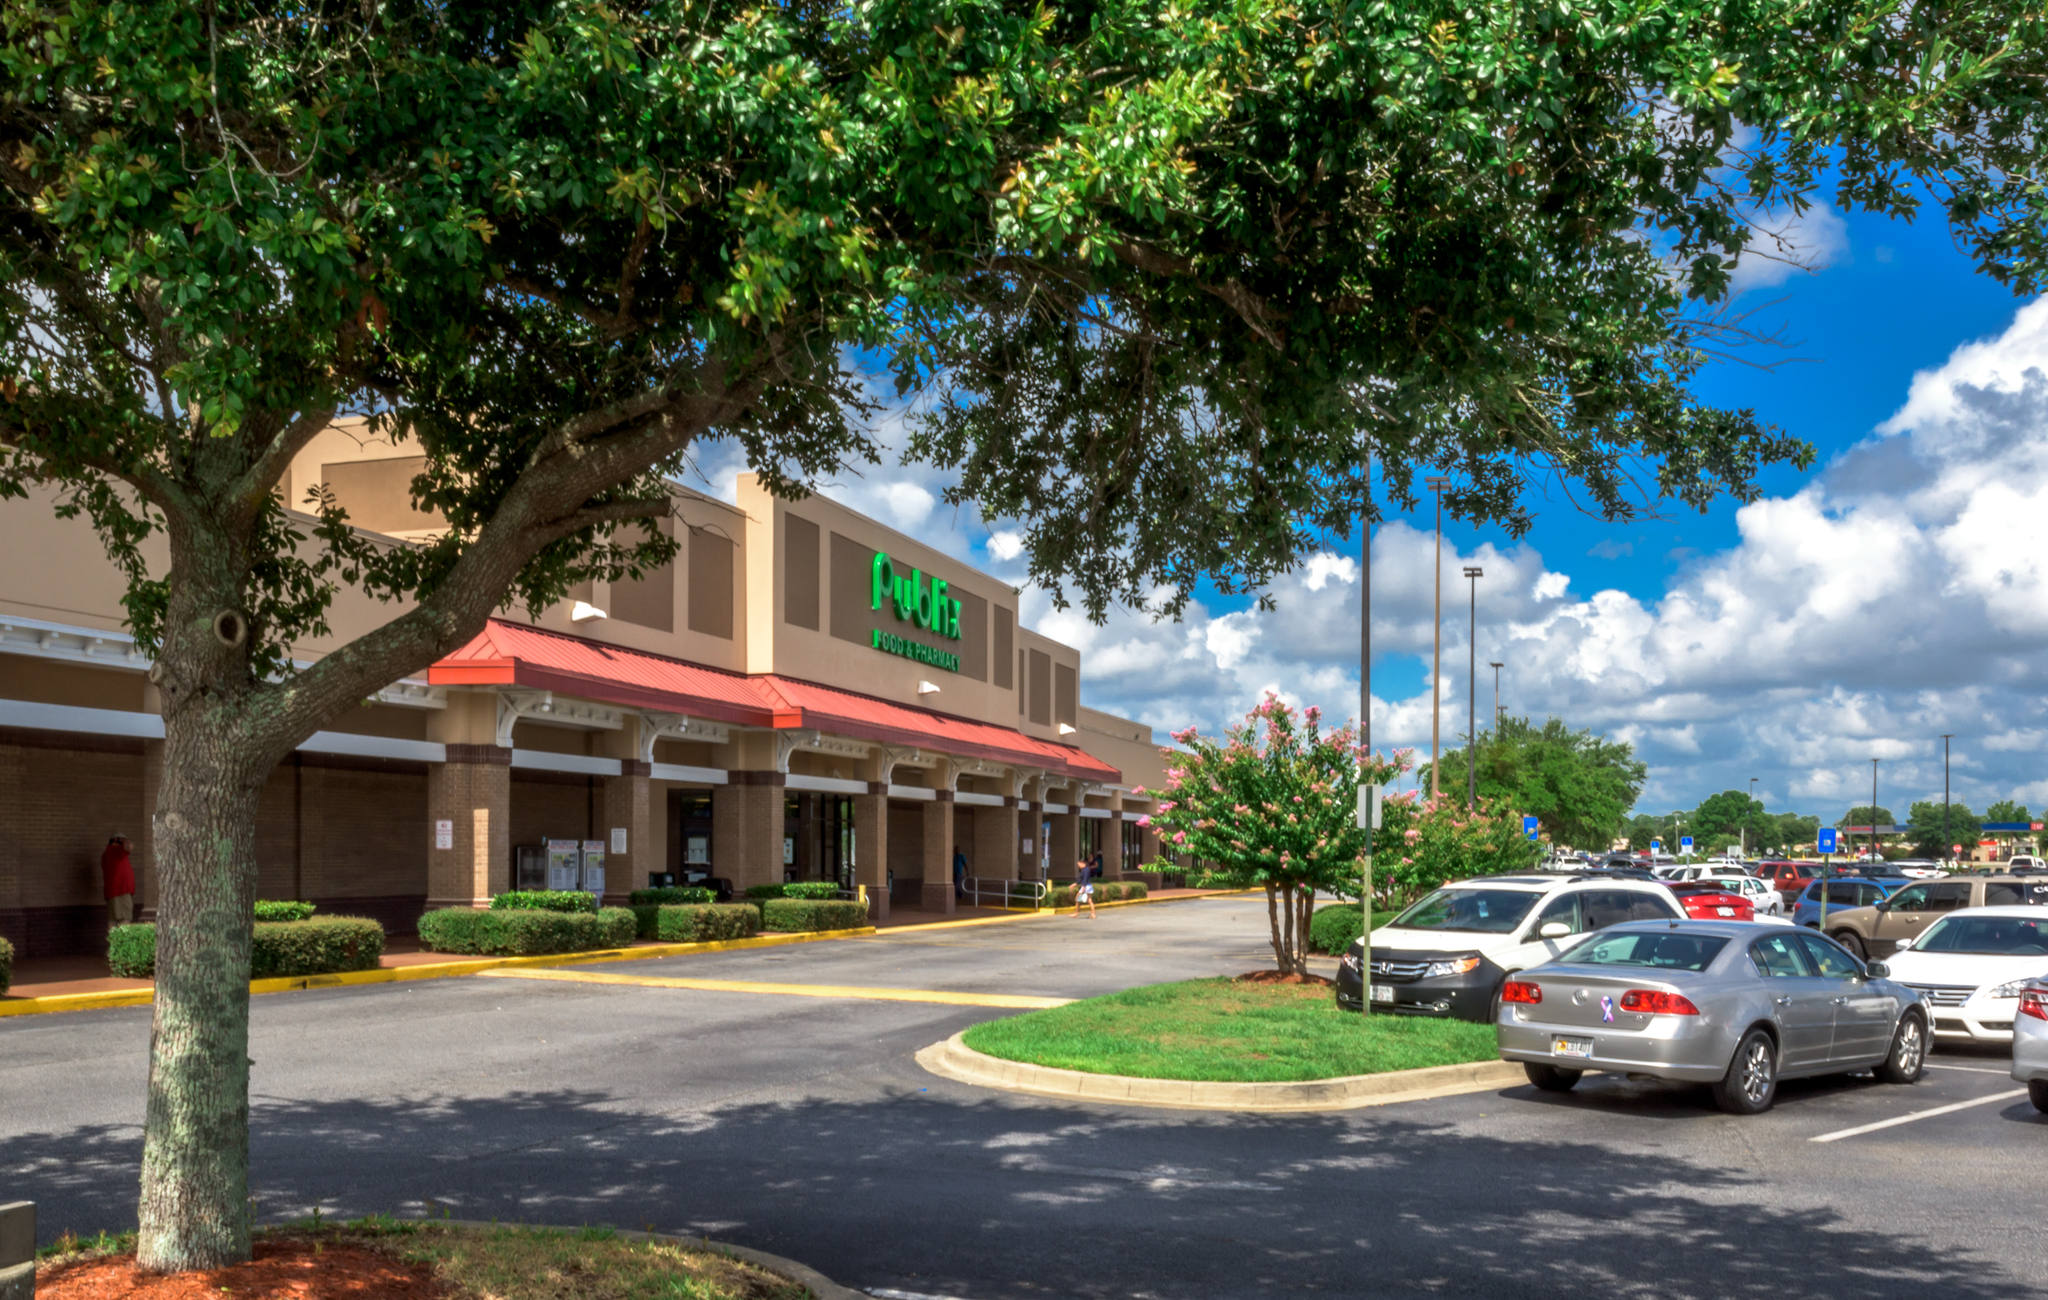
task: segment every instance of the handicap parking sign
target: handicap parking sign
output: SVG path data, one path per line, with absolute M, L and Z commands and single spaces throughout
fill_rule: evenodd
M 1831 854 L 1837 851 L 1837 831 L 1833 828 L 1821 828 L 1817 834 L 1817 851 L 1823 854 Z
M 1682 852 L 1689 854 L 1693 848 L 1694 842 L 1693 837 L 1689 836 L 1682 836 L 1680 842 Z
M 1532 815 L 1525 815 L 1522 820 L 1523 830 L 1526 838 L 1533 840 L 1538 839 L 1538 819 Z

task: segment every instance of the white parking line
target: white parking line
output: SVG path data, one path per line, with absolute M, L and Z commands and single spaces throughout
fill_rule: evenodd
M 1978 1106 L 2009 1100 L 2027 1095 L 2027 1089 L 2022 1088 L 1899 1116 L 1885 1120 L 1816 1136 L 1809 1140 L 1815 1143 L 1827 1143 L 1897 1126 Z
M 1969 1067 L 1928 1063 L 1925 1068 L 1935 1070 L 1945 1070 L 1959 1072 L 1968 1072 L 2006 1076 L 2010 1076 L 2010 1071 L 2006 1069 L 1979 1067 Z

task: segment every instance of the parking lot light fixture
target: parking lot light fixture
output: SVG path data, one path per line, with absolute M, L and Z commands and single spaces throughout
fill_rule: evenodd
M 1442 492 L 1449 480 L 1441 475 L 1425 478 L 1425 484 L 1435 495 L 1434 636 L 1432 667 L 1432 735 L 1430 777 L 1430 798 L 1434 803 L 1440 788 L 1441 613 Z
M 1870 806 L 1871 825 L 1870 830 L 1870 851 L 1874 859 L 1878 856 L 1877 837 L 1877 784 L 1879 759 L 1875 757 L 1871 758 L 1872 773 L 1872 786 Z
M 1950 743 L 1954 733 L 1943 733 L 1941 737 L 1944 748 L 1944 807 L 1942 843 L 1945 847 L 1951 845 L 1950 800 Z
M 1468 725 L 1467 740 L 1468 768 L 1468 812 L 1476 806 L 1476 582 L 1483 574 L 1483 568 L 1476 566 L 1464 566 L 1463 573 L 1468 579 L 1469 594 L 1468 633 Z

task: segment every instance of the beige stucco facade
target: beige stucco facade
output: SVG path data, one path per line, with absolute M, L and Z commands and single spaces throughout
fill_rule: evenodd
M 327 726 L 278 769 L 264 792 L 259 829 L 260 897 L 312 898 L 331 910 L 372 914 L 404 934 L 425 906 L 478 905 L 515 884 L 525 853 L 548 839 L 602 844 L 608 897 L 671 876 L 709 875 L 739 888 L 786 879 L 828 879 L 865 892 L 873 908 L 954 909 L 956 849 L 972 882 L 1071 876 L 1075 856 L 1101 850 L 1112 874 L 1157 855 L 1137 786 L 1157 787 L 1163 764 L 1148 727 L 1081 706 L 1086 670 L 1077 651 L 1020 627 L 1016 589 L 823 497 L 783 502 L 746 476 L 732 504 L 678 487 L 668 522 L 681 547 L 673 564 L 636 582 L 593 583 L 546 611 L 507 613 L 475 647 L 391 687 Z M 24 956 L 99 950 L 104 930 L 97 861 L 109 834 L 133 837 L 144 912 L 154 900 L 149 826 L 162 737 L 144 655 L 123 629 L 122 583 L 84 520 L 59 518 L 50 495 L 0 504 L 0 930 Z M 318 436 L 289 470 L 281 491 L 291 507 L 327 490 L 386 545 L 403 545 L 438 526 L 408 500 L 416 453 L 346 421 Z M 347 589 L 334 604 L 331 633 L 293 647 L 307 663 L 401 611 Z M 899 617 L 893 579 L 909 580 L 911 617 Z

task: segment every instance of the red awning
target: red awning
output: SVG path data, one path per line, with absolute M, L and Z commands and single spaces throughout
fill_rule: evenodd
M 677 713 L 737 725 L 781 729 L 806 728 L 850 738 L 917 747 L 955 756 L 980 758 L 1100 782 L 1119 781 L 1119 770 L 1075 747 L 1033 738 L 1019 731 L 777 675 L 748 676 L 494 618 L 475 640 L 429 668 L 428 681 L 437 685 L 512 685 L 544 690 L 628 708 Z

